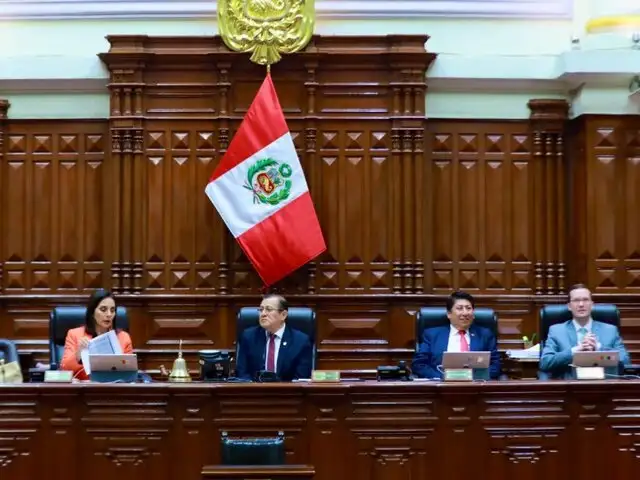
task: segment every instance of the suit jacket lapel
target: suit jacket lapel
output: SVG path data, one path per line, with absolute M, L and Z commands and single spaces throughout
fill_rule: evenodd
M 435 340 L 435 345 L 432 346 L 432 352 L 435 354 L 433 359 L 436 366 L 442 364 L 443 353 L 447 351 L 448 347 L 449 337 L 450 331 L 450 327 L 445 328 L 441 328 L 438 333 Z
M 602 343 L 600 339 L 601 338 L 600 333 L 600 323 L 592 320 L 592 326 L 591 330 L 592 334 L 596 337 L 596 341 L 601 344 L 600 346 L 602 349 Z M 596 347 L 597 349 L 597 344 Z
M 566 325 L 567 329 L 567 333 L 570 343 L 571 346 L 577 346 L 577 333 L 572 320 L 569 320 Z
M 470 351 L 484 351 L 483 344 L 483 340 L 480 334 L 478 329 L 472 324 L 469 329 L 470 343 L 469 348 L 470 346 Z
M 280 347 L 278 353 L 276 369 L 278 376 L 281 373 L 283 366 L 287 360 L 292 337 L 292 333 L 289 327 L 286 326 L 280 343 Z
M 592 320 L 591 332 L 598 338 L 599 338 L 599 330 L 600 324 L 597 322 Z
M 255 371 L 260 371 L 265 369 L 266 361 L 266 354 L 267 340 L 266 331 L 260 327 L 256 329 L 256 333 L 254 337 L 255 352 L 259 354 L 258 358 L 260 359 L 261 363 Z

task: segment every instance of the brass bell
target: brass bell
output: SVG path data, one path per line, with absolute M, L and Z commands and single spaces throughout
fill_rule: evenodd
M 182 340 L 180 340 L 178 358 L 174 361 L 172 369 L 170 373 L 166 371 L 165 367 L 162 365 L 160 368 L 163 375 L 168 375 L 169 382 L 177 382 L 175 383 L 184 382 L 191 382 L 192 379 L 189 373 L 185 359 L 182 356 Z

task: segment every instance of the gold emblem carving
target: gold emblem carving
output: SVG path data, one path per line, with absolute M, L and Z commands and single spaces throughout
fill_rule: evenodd
M 230 49 L 240 52 L 252 52 L 251 61 L 261 65 L 270 65 L 278 62 L 281 58 L 281 54 L 287 54 L 296 52 L 305 47 L 313 34 L 315 23 L 315 0 L 219 0 L 217 8 L 219 25 L 222 38 L 225 43 Z

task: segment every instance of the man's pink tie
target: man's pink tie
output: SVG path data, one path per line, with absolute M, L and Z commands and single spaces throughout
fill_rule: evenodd
M 466 331 L 461 330 L 458 332 L 460 336 L 460 351 L 463 352 L 468 352 L 469 350 L 469 346 L 468 342 L 466 338 Z
M 267 357 L 267 371 L 273 372 L 277 371 L 275 369 L 275 335 L 270 333 L 269 339 Z

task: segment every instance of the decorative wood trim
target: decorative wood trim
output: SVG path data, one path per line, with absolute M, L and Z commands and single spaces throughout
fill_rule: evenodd
M 370 19 L 421 18 L 437 16 L 446 17 L 537 18 L 570 18 L 572 11 L 572 2 L 568 0 L 488 0 L 484 1 L 472 0 L 409 0 L 390 2 L 386 0 L 316 0 L 317 19 Z M 0 20 L 54 20 L 77 19 L 156 19 L 161 18 L 182 19 L 214 19 L 217 13 L 216 2 L 205 0 L 184 1 L 180 0 L 131 1 L 97 0 L 89 1 L 67 0 L 6 0 L 1 3 Z
M 5 133 L 6 123 L 10 106 L 9 100 L 4 99 L 0 99 L 0 186 L 4 185 L 3 180 L 3 173 L 5 166 L 4 153 L 5 155 Z M 3 269 L 4 249 L 4 242 L 2 238 L 0 238 L 0 295 L 2 294 L 3 288 Z M 3 222 L 4 218 L 3 213 L 3 207 L 6 203 L 4 192 L 0 190 L 0 232 L 5 232 L 5 226 Z

